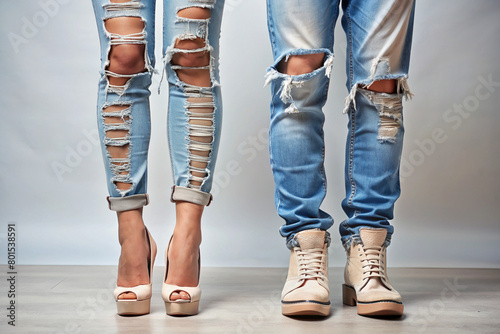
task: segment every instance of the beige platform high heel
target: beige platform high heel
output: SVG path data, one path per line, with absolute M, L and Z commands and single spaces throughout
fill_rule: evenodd
M 150 260 L 148 260 L 149 280 L 149 284 L 139 285 L 132 287 L 124 287 L 116 286 L 114 293 L 114 297 L 116 301 L 118 315 L 142 315 L 150 313 L 150 304 L 152 292 L 152 287 L 151 280 L 153 273 L 154 262 L 157 251 L 157 245 L 146 227 L 146 234 L 150 249 Z M 118 299 L 119 295 L 124 293 L 133 293 L 136 295 L 136 299 Z
M 162 297 L 164 301 L 167 315 L 174 315 L 185 316 L 198 314 L 199 310 L 199 303 L 201 295 L 201 290 L 199 286 L 200 270 L 200 254 L 198 251 L 198 285 L 195 287 L 184 287 L 165 283 L 167 278 L 169 265 L 168 255 L 168 251 L 173 237 L 172 237 L 166 250 L 165 253 L 166 264 L 165 269 L 164 279 L 162 287 Z M 190 300 L 185 300 L 179 299 L 174 301 L 170 299 L 171 294 L 178 291 L 184 291 L 188 293 L 190 297 Z

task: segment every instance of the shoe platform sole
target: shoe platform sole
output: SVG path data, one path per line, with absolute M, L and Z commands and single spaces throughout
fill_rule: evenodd
M 116 302 L 117 308 L 117 315 L 144 315 L 150 313 L 150 299 L 138 301 L 136 300 L 125 300 L 121 299 Z
M 199 310 L 199 301 L 194 301 L 196 302 L 165 302 L 165 306 L 166 312 L 167 315 L 180 316 L 187 316 L 194 315 L 198 314 Z
M 354 288 L 345 284 L 342 285 L 343 299 L 343 304 L 351 306 L 357 306 L 357 312 L 359 315 L 370 316 L 400 316 L 403 314 L 404 308 L 403 304 L 395 301 L 386 300 L 367 303 L 359 302 L 357 301 L 356 292 Z

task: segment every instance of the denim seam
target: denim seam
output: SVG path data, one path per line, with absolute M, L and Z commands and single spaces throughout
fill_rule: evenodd
M 173 154 L 171 149 L 168 149 L 169 153 L 170 161 L 171 171 L 174 171 L 174 165 Z M 167 131 L 167 139 L 168 147 L 172 147 L 171 132 L 172 131 Z M 175 173 L 172 173 L 172 183 L 175 184 Z M 170 112 L 167 112 L 167 123 L 169 123 L 168 117 L 169 118 L 171 117 Z M 165 68 L 164 71 L 166 70 Z
M 352 87 L 352 83 L 354 79 L 353 68 L 353 64 L 352 43 L 352 30 L 351 26 L 352 24 L 350 14 L 351 2 L 349 2 L 346 8 L 344 15 L 346 15 L 346 17 L 348 24 L 347 42 L 348 46 L 349 60 L 349 84 L 350 90 Z
M 350 112 L 351 124 L 349 137 L 349 165 L 348 169 L 349 175 L 349 181 L 351 189 L 350 188 L 351 192 L 348 199 L 348 205 L 352 206 L 352 201 L 356 191 L 356 184 L 354 178 L 353 172 L 354 166 L 354 150 L 355 138 L 356 118 L 356 114 L 352 107 L 350 107 Z
M 329 41 L 329 47 L 333 55 L 334 41 L 334 34 L 336 23 L 336 19 L 335 22 L 332 18 L 332 26 L 331 31 L 329 35 L 330 40 Z M 337 8 L 336 10 L 338 11 L 338 5 L 337 3 Z M 337 18 L 338 16 L 338 12 L 337 13 Z
M 352 205 L 352 200 L 355 194 L 356 189 L 356 185 L 353 177 L 354 161 L 353 162 L 355 135 L 355 129 L 356 123 L 354 110 L 351 107 L 351 122 L 349 146 L 349 178 L 351 190 L 348 200 L 348 205 Z M 349 83 L 350 89 L 354 79 L 353 68 L 352 40 L 352 27 L 351 29 L 352 21 L 350 15 L 351 6 L 351 2 L 349 2 L 346 8 L 345 13 L 348 25 L 347 39 L 349 58 Z
M 272 148 L 272 137 L 270 132 L 271 130 L 271 128 L 269 128 L 269 144 L 270 160 L 271 166 L 274 166 L 274 163 L 272 151 L 271 146 Z M 278 203 L 275 204 L 277 210 L 279 213 L 279 209 L 281 205 L 281 199 L 278 191 L 275 188 L 275 195 L 278 199 Z M 275 111 L 274 104 L 271 103 L 271 117 L 274 115 Z M 280 234 L 283 238 L 282 230 L 280 226 L 279 231 Z M 272 81 L 271 85 L 275 85 L 277 83 L 273 82 Z
M 273 22 L 271 18 L 272 16 L 271 11 L 271 7 L 269 1 L 269 0 L 266 1 L 267 5 L 267 18 L 269 29 L 269 33 L 272 46 L 272 50 L 274 58 L 278 57 L 277 56 L 276 51 L 276 45 L 274 31 L 274 27 Z
M 325 153 L 325 145 L 324 140 L 323 138 L 322 157 L 322 162 L 321 173 L 323 181 L 323 187 L 325 195 L 326 197 L 327 189 L 327 183 L 326 174 L 324 169 Z M 322 136 L 324 139 L 324 132 L 322 128 Z

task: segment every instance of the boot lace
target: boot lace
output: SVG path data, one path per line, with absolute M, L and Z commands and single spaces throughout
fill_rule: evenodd
M 367 280 L 371 278 L 379 277 L 380 278 L 385 279 L 384 266 L 384 256 L 382 252 L 383 247 L 372 246 L 370 247 L 362 247 L 365 254 L 365 258 L 360 261 L 364 264 L 362 265 L 363 273 L 363 280 Z
M 297 255 L 299 266 L 299 278 L 305 280 L 318 278 L 322 279 L 325 277 L 324 272 L 326 268 L 326 252 L 321 248 L 314 248 L 316 249 L 302 250 L 297 251 Z

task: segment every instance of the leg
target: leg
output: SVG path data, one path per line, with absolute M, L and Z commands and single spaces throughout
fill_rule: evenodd
M 270 133 L 270 146 L 271 162 L 275 184 L 275 200 L 278 214 L 286 221 L 280 232 L 282 236 L 287 238 L 287 245 L 291 250 L 291 254 L 288 276 L 282 292 L 282 313 L 289 316 L 302 315 L 329 315 L 330 309 L 327 264 L 327 248 L 329 244 L 329 236 L 326 231 L 333 223 L 331 216 L 319 209 L 326 194 L 326 179 L 324 171 L 324 149 L 323 131 L 324 115 L 322 109 L 326 101 L 329 79 L 333 57 L 333 27 L 338 14 L 338 7 L 331 1 L 301 1 L 298 6 L 293 2 L 278 0 L 268 0 L 268 23 L 275 61 L 274 66 L 269 69 L 267 83 L 271 84 L 272 95 Z
M 280 231 L 282 236 L 287 238 L 288 244 L 297 232 L 318 228 L 326 231 L 333 223 L 331 216 L 319 208 L 326 194 L 326 177 L 324 171 L 324 148 L 323 131 L 324 115 L 322 109 L 326 101 L 330 73 L 332 64 L 333 32 L 335 22 L 338 15 L 338 7 L 331 1 L 302 1 L 299 7 L 285 0 L 268 0 L 268 22 L 275 63 L 268 71 L 266 83 L 270 83 L 272 92 L 270 132 L 270 147 L 271 163 L 275 184 L 275 201 L 278 214 L 286 221 Z
M 393 227 L 388 223 L 393 217 L 394 204 L 400 194 L 399 179 L 399 167 L 404 132 L 402 110 L 402 97 L 411 95 L 408 88 L 407 81 L 413 19 L 413 3 L 388 0 L 373 2 L 351 1 L 345 3 L 342 24 L 348 38 L 347 70 L 349 95 L 346 99 L 346 112 L 349 112 L 349 130 L 346 153 L 346 197 L 341 205 L 349 218 L 340 225 L 341 240 L 348 249 L 353 240 L 359 239 L 359 229 L 363 227 L 382 228 L 387 230 L 387 245 L 393 232 Z M 366 13 L 379 19 L 365 22 Z
M 204 207 L 210 203 L 211 199 L 210 193 L 220 134 L 221 113 L 220 88 L 218 84 L 218 42 L 223 4 L 222 0 L 212 1 L 172 1 L 165 4 L 165 51 L 165 58 L 170 90 L 168 125 L 168 135 L 175 182 L 171 199 L 176 203 L 176 225 L 168 252 L 169 266 L 165 284 L 187 287 L 196 287 L 199 281 L 198 262 L 198 252 L 201 241 L 201 219 Z M 191 299 L 190 293 L 182 290 L 176 290 L 168 296 L 171 301 Z
M 345 273 L 344 303 L 351 305 L 358 303 L 358 314 L 369 315 L 401 315 L 403 311 L 401 297 L 388 281 L 386 270 L 386 248 L 389 244 L 394 228 L 388 223 L 393 217 L 394 204 L 400 194 L 399 169 L 404 131 L 402 109 L 402 96 L 411 96 L 406 82 L 407 78 L 413 16 L 413 4 L 409 2 L 393 1 L 363 2 L 355 0 L 344 3 L 344 15 L 342 22 L 348 37 L 348 86 L 350 93 L 346 100 L 346 110 L 349 115 L 349 130 L 346 153 L 346 197 L 341 205 L 349 218 L 340 225 L 341 237 L 349 258 Z M 364 19 L 367 14 L 377 19 L 368 21 Z
M 281 230 L 282 236 L 286 237 L 288 242 L 300 231 L 317 228 L 327 230 L 333 223 L 331 216 L 319 209 L 326 194 L 326 177 L 324 171 L 324 144 L 323 133 L 324 115 L 322 111 L 322 107 L 326 101 L 326 95 L 328 84 L 328 79 L 325 74 L 326 69 L 323 65 L 326 53 L 303 55 L 291 55 L 286 62 L 282 60 L 278 63 L 278 68 L 285 72 L 274 72 L 275 78 L 271 85 L 273 93 L 271 109 L 270 142 L 271 163 L 275 182 L 275 201 L 279 215 L 286 221 Z M 281 95 L 287 91 L 291 92 L 284 103 Z M 298 73 L 293 75 L 288 73 Z
M 152 260 L 149 246 L 142 217 L 142 206 L 147 204 L 146 185 L 146 164 L 149 139 L 149 107 L 148 103 L 151 65 L 149 56 L 153 53 L 145 48 L 153 48 L 154 37 L 146 41 L 146 32 L 153 34 L 154 28 L 147 26 L 146 22 L 154 19 L 154 1 L 147 1 L 142 5 L 138 2 L 129 7 L 123 6 L 124 0 L 113 0 L 109 2 L 98 0 L 93 1 L 101 43 L 101 57 L 103 61 L 99 86 L 98 111 L 99 125 L 108 180 L 110 209 L 117 211 L 119 226 L 119 240 L 122 247 L 119 264 L 117 286 L 130 287 L 149 283 L 148 262 Z M 137 299 L 136 294 L 124 291 L 117 299 Z

